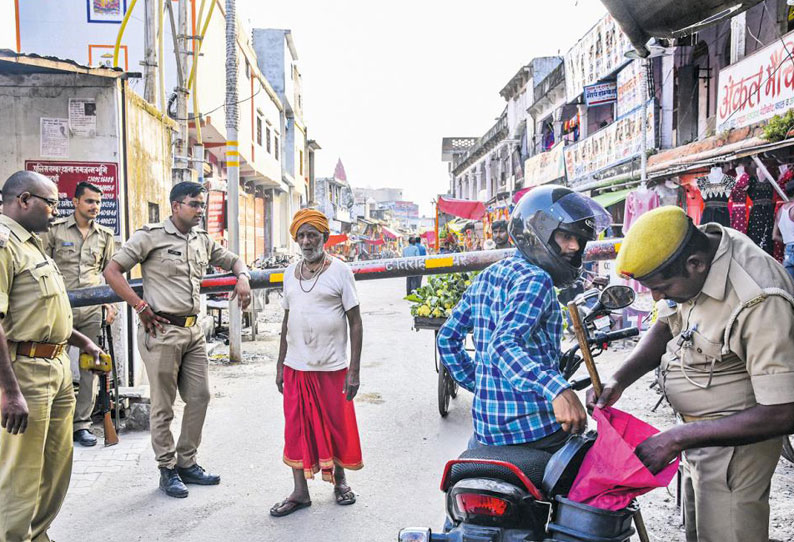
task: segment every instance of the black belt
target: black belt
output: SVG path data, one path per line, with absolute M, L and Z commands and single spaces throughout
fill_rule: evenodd
M 772 199 L 762 198 L 758 198 L 760 199 L 753 200 L 753 204 L 756 205 L 770 205 L 774 204 Z
M 708 208 L 727 208 L 728 206 L 728 202 L 724 201 L 706 201 L 705 203 L 705 207 Z
M 171 324 L 176 326 L 189 328 L 195 326 L 197 322 L 197 315 L 179 316 L 160 312 L 156 312 L 157 315 L 167 320 Z

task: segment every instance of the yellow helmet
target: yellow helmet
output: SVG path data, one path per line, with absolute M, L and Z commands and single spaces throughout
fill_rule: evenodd
M 616 272 L 626 278 L 641 280 L 650 276 L 663 268 L 677 257 L 686 245 L 695 227 L 690 219 L 681 208 L 674 206 L 663 206 L 645 213 L 635 221 L 625 236 L 616 260 Z

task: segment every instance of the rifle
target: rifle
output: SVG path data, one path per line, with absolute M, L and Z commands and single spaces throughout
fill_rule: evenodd
M 115 356 L 111 325 L 106 323 L 103 320 L 103 326 L 106 334 L 107 346 L 107 351 L 111 358 L 111 365 L 114 394 L 114 427 L 117 432 L 120 418 L 120 410 L 119 383 L 117 367 Z
M 596 367 L 588 339 L 588 333 L 582 322 L 582 320 L 579 310 L 579 306 L 575 301 L 571 301 L 568 305 L 569 314 L 572 322 L 576 338 L 596 395 L 598 396 L 602 393 L 603 389 L 602 383 Z M 641 542 L 649 542 L 649 537 L 640 509 L 635 512 L 633 517 L 638 536 Z
M 118 444 L 119 438 L 112 418 L 111 420 L 108 372 L 100 372 L 99 393 L 100 409 L 103 416 L 104 442 L 105 447 L 112 446 Z M 100 339 L 100 346 L 102 350 L 110 354 L 111 362 L 111 368 L 115 379 L 115 368 L 114 357 L 112 346 L 112 339 L 109 333 L 109 327 L 106 323 L 105 318 L 105 312 L 103 308 L 102 313 L 102 331 Z M 118 393 L 118 386 L 116 385 L 116 393 Z M 116 407 L 118 407 L 118 400 L 116 400 Z M 109 348 L 105 347 L 109 344 Z

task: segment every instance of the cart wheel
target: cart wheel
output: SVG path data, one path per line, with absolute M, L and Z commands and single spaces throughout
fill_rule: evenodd
M 458 394 L 458 386 L 457 382 L 456 382 L 450 378 L 450 395 L 452 399 L 456 398 Z
M 449 407 L 451 398 L 450 391 L 450 383 L 452 380 L 445 366 L 441 365 L 438 374 L 438 404 L 439 412 L 442 417 L 446 417 L 449 411 Z
M 787 460 L 792 463 L 794 463 L 794 447 L 792 447 L 791 436 L 788 435 L 784 437 L 782 456 Z

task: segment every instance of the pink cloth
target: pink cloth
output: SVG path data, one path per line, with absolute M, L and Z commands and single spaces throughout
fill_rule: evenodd
M 624 236 L 628 232 L 632 224 L 643 214 L 651 210 L 660 206 L 660 198 L 657 192 L 647 189 L 640 189 L 630 192 L 626 198 L 623 231 Z
M 585 457 L 568 497 L 571 500 L 599 508 L 611 510 L 619 510 L 627 507 L 634 498 L 655 488 L 666 487 L 677 472 L 679 462 L 678 458 L 656 475 L 652 474 L 634 453 L 635 448 L 642 442 L 659 431 L 650 425 L 626 413 L 614 408 L 596 409 L 592 414 L 598 425 L 598 438 Z
M 443 197 L 439 197 L 437 204 L 439 210 L 444 213 L 463 218 L 473 220 L 480 220 L 487 213 L 484 204 L 479 201 L 456 199 Z

